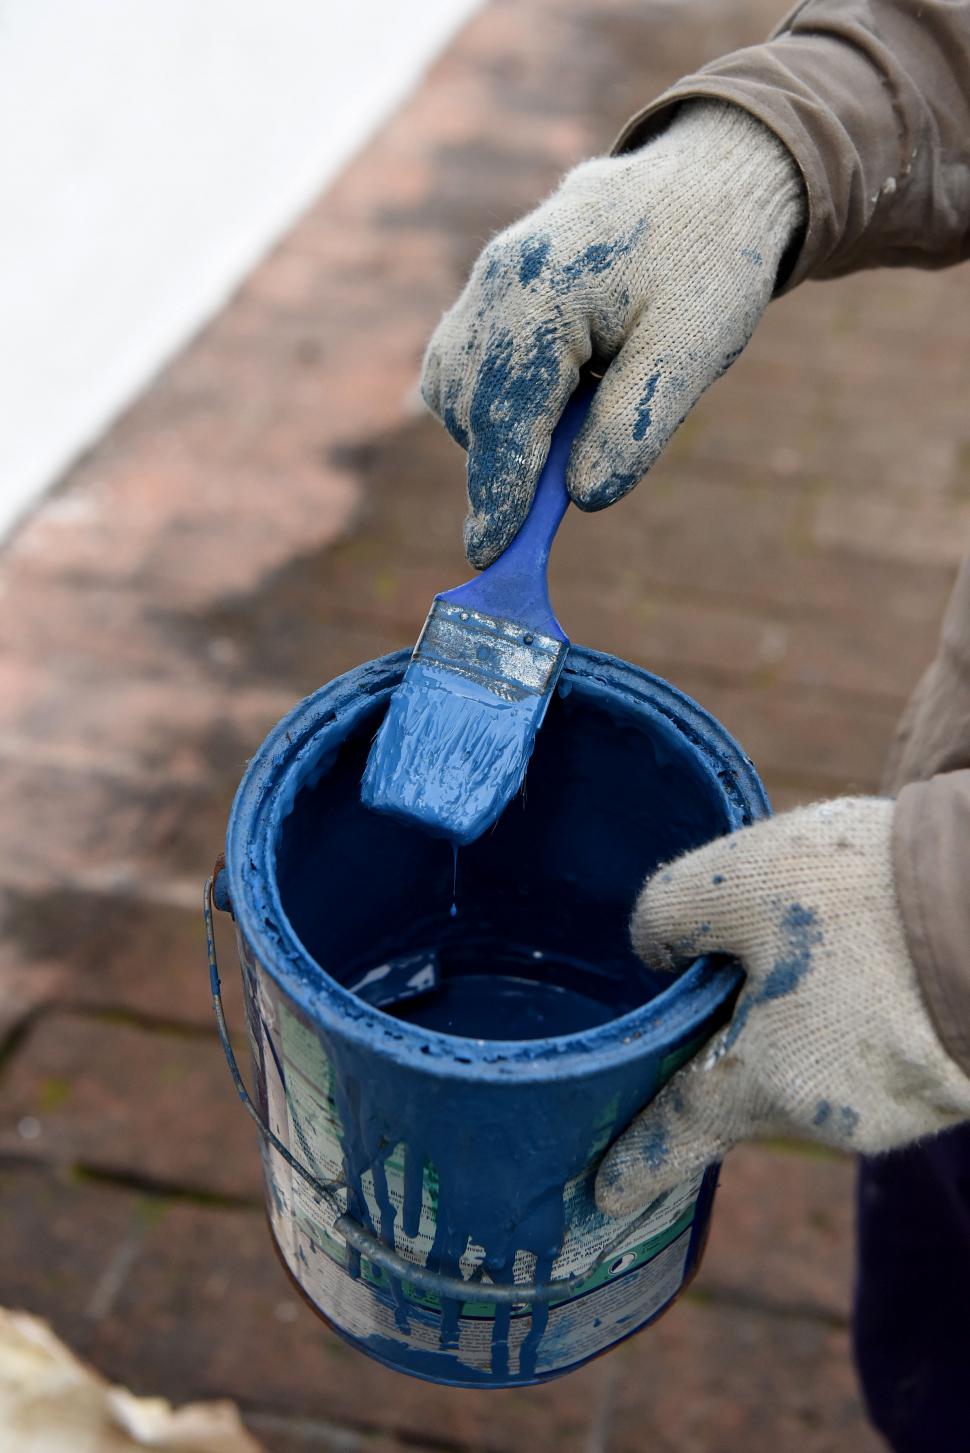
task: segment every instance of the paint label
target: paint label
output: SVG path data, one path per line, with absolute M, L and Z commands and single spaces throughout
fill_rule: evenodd
M 647 1321 L 677 1294 L 684 1279 L 702 1173 L 626 1220 L 602 1217 L 591 1208 L 591 1169 L 565 1186 L 566 1236 L 550 1277 L 580 1279 L 562 1299 L 541 1307 L 522 1302 L 500 1308 L 474 1298 L 474 1285 L 461 1305 L 401 1282 L 352 1252 L 334 1225 L 339 1212 L 322 1200 L 276 1151 L 263 1145 L 271 1224 L 285 1262 L 308 1296 L 341 1331 L 393 1365 L 445 1381 L 505 1384 L 568 1368 L 600 1352 Z M 340 1181 L 345 1173 L 341 1127 L 334 1100 L 334 1070 L 318 1037 L 268 990 L 268 981 L 250 960 L 250 987 L 256 990 L 253 1047 L 265 1081 L 266 1109 L 272 1130 L 321 1182 Z M 380 1187 L 369 1170 L 360 1179 L 372 1224 L 403 1258 L 425 1265 L 434 1238 L 437 1185 L 433 1167 L 425 1165 L 416 1233 L 408 1237 L 402 1228 L 405 1187 L 403 1147 L 398 1146 L 384 1160 Z M 461 1274 L 469 1278 L 480 1266 L 485 1252 L 469 1241 L 460 1260 Z M 520 1251 L 514 1262 L 514 1280 L 528 1282 L 535 1276 L 535 1257 Z M 341 1211 L 347 1207 L 347 1192 L 339 1189 L 334 1196 Z

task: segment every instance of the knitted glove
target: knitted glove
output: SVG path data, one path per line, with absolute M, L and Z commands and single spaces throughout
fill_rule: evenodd
M 572 499 L 584 510 L 597 510 L 623 496 L 639 481 L 703 391 L 731 364 L 747 343 L 774 289 L 779 262 L 804 215 L 803 183 L 788 150 L 762 123 L 737 107 L 717 101 L 694 101 L 685 105 L 665 132 L 632 155 L 588 161 L 568 174 L 552 197 L 486 245 L 461 296 L 441 321 L 428 347 L 422 382 L 424 398 L 467 452 L 470 512 L 465 525 L 465 551 L 478 567 L 487 564 L 510 542 L 526 516 L 554 427 L 586 359 L 612 360 L 573 452 L 567 482 Z
M 632 919 L 633 946 L 646 963 L 669 967 L 704 952 L 722 951 L 740 958 L 747 976 L 730 1022 L 662 1091 L 609 1151 L 599 1170 L 595 1195 L 602 1211 L 617 1215 L 644 1205 L 742 1140 L 792 1134 L 868 1153 L 883 1151 L 970 1118 L 970 1081 L 941 1047 L 922 1000 L 896 901 L 890 849 L 893 802 L 885 798 L 847 798 L 795 810 L 713 842 L 661 870 L 644 887 Z

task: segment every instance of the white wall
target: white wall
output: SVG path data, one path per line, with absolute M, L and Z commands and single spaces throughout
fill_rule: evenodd
M 11 524 L 219 305 L 260 256 L 412 87 L 421 71 L 480 0 L 0 0 L 0 534 Z

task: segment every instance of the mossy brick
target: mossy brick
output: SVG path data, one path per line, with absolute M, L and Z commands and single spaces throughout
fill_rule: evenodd
M 22 1014 L 43 1006 L 78 1007 L 124 1012 L 136 1020 L 211 1030 L 214 1024 L 201 905 L 202 883 L 200 878 L 197 905 L 182 907 L 116 894 L 60 887 L 0 890 L 4 929 L 0 945 L 0 976 L 8 990 L 14 985 L 21 993 Z M 227 1016 L 241 1033 L 243 1027 L 241 982 L 232 923 L 227 915 L 215 913 L 214 924 Z
M 215 1032 L 187 1032 L 182 1027 L 147 1027 L 129 1022 L 123 1011 L 91 1014 L 47 1012 L 33 1026 L 6 1066 L 3 1081 L 4 1127 L 0 1132 L 0 1152 L 69 1171 L 74 1169 L 199 1197 L 242 1199 L 258 1206 L 263 1192 L 256 1129 L 238 1101 Z M 59 1086 L 57 1098 L 51 1097 L 51 1084 Z
M 705 1259 L 695 1285 L 698 1297 L 719 1303 L 756 1306 L 778 1316 L 818 1318 L 843 1327 L 848 1323 L 854 1275 L 854 1160 L 822 1147 L 794 1142 L 780 1146 L 747 1145 L 730 1152 L 724 1161 Z
M 877 1453 L 884 1445 L 868 1425 L 851 1364 L 847 1332 L 817 1319 L 770 1315 L 749 1306 L 705 1304 L 701 1299 L 683 1301 L 662 1321 L 623 1351 L 624 1373 L 616 1390 L 608 1445 L 612 1453 L 683 1453 L 687 1450 L 747 1453 L 756 1450 L 798 1449 L 798 1453 Z

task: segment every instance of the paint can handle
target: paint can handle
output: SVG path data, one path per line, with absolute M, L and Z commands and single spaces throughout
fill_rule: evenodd
M 215 941 L 213 915 L 215 907 L 231 912 L 224 876 L 217 892 L 216 885 L 224 869 L 224 859 L 220 854 L 203 888 L 203 907 L 211 993 L 218 1034 L 236 1091 L 263 1139 L 271 1146 L 335 1215 L 334 1229 L 359 1253 L 388 1276 L 443 1299 L 504 1304 L 548 1303 L 571 1295 L 596 1272 L 657 1208 L 660 1200 L 650 1205 L 634 1224 L 623 1223 L 617 1235 L 583 1274 L 546 1282 L 502 1284 L 446 1275 L 405 1259 L 348 1215 L 340 1205 L 335 1194 L 344 1186 L 340 1181 L 323 1181 L 297 1159 L 266 1122 L 249 1093 L 236 1060 L 225 1018 Z

